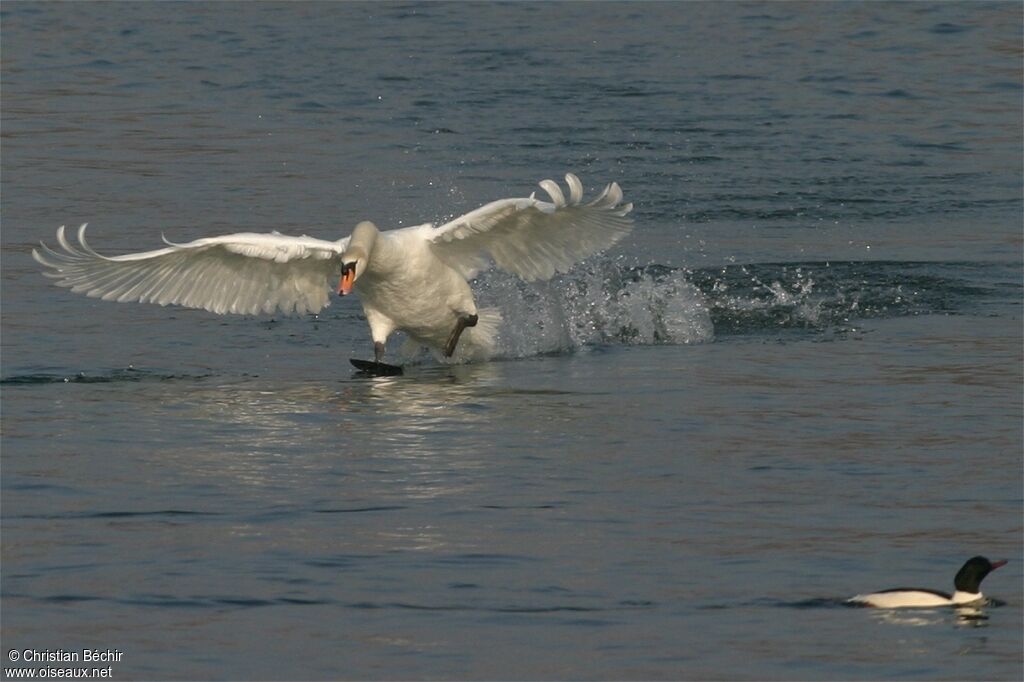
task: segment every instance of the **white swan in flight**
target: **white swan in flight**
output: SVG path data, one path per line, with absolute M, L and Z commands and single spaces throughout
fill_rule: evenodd
M 105 300 L 176 304 L 223 314 L 316 313 L 330 303 L 328 280 L 341 277 L 335 292 L 343 296 L 358 291 L 372 335 L 376 362 L 380 364 L 388 337 L 394 331 L 404 331 L 413 341 L 452 357 L 461 337 L 460 357 L 487 356 L 493 349 L 499 313 L 477 308 L 467 280 L 493 264 L 528 281 L 543 280 L 570 269 L 578 261 L 608 248 L 630 231 L 632 204 L 623 204 L 621 188 L 613 181 L 592 201 L 582 204 L 583 186 L 575 175 L 567 174 L 569 197 L 550 179 L 539 183 L 551 199 L 547 202 L 531 197 L 500 199 L 435 228 L 432 223 L 380 232 L 372 222 L 360 222 L 350 236 L 336 241 L 273 234 L 239 233 L 200 239 L 155 250 L 116 256 L 101 256 L 86 244 L 84 223 L 78 230 L 79 247 L 69 243 L 62 227 L 56 232 L 61 251 L 43 245 L 32 254 L 59 286 Z

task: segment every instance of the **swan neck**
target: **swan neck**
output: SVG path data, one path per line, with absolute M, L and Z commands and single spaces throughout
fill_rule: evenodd
M 353 231 L 347 250 L 361 249 L 365 254 L 369 255 L 372 251 L 375 245 L 379 231 L 374 224 L 368 221 L 364 221 L 359 223 Z

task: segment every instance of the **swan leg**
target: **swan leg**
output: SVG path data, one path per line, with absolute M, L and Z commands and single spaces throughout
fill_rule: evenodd
M 444 348 L 444 357 L 451 357 L 455 350 L 456 346 L 463 331 L 468 327 L 472 327 L 477 325 L 479 318 L 476 314 L 471 315 L 461 314 L 457 317 L 455 326 L 448 338 Z
M 375 362 L 380 363 L 384 355 L 386 342 L 391 333 L 394 331 L 396 326 L 391 319 L 381 313 L 375 308 L 364 302 L 363 306 L 367 321 L 370 327 L 371 335 L 374 345 Z

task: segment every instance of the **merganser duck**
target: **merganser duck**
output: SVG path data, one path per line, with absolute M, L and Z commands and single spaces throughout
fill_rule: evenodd
M 437 227 L 432 224 L 382 231 L 369 221 L 359 222 L 351 236 L 333 242 L 306 236 L 242 233 L 204 238 L 155 250 L 109 257 L 96 252 L 86 243 L 84 223 L 78 231 L 79 247 L 69 243 L 61 226 L 57 233 L 58 251 L 44 245 L 31 253 L 58 285 L 103 300 L 148 302 L 204 309 L 219 314 L 316 313 L 329 304 L 327 278 L 340 276 L 337 294 L 359 293 L 374 344 L 375 364 L 381 364 L 387 338 L 395 331 L 404 331 L 413 341 L 452 358 L 458 344 L 463 359 L 486 359 L 493 352 L 500 313 L 492 309 L 478 310 L 468 281 L 492 264 L 527 281 L 550 279 L 556 272 L 566 272 L 578 261 L 609 248 L 630 231 L 632 204 L 622 204 L 623 193 L 614 181 L 590 203 L 583 203 L 583 183 L 572 173 L 566 175 L 569 197 L 551 179 L 539 183 L 551 199 L 547 202 L 531 197 L 497 200 Z
M 976 556 L 967 561 L 956 574 L 954 581 L 955 590 L 953 594 L 920 588 L 895 588 L 873 593 L 857 595 L 847 601 L 851 603 L 881 608 L 902 608 L 956 606 L 976 602 L 984 598 L 979 585 L 990 572 L 1006 564 L 1006 560 L 991 562 L 986 557 Z

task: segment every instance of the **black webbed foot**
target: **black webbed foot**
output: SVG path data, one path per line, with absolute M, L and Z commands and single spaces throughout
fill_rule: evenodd
M 362 374 L 369 376 L 399 376 L 403 375 L 403 370 L 401 366 L 391 365 L 386 363 L 369 361 L 356 359 L 350 359 L 351 364 Z

